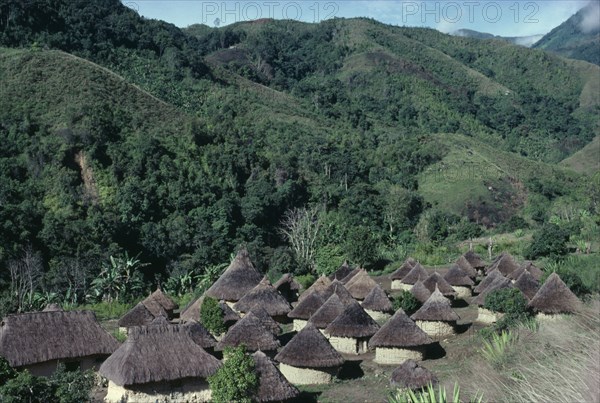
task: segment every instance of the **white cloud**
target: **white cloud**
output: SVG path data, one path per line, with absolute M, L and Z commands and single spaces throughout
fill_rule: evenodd
M 583 18 L 580 24 L 580 29 L 585 33 L 590 33 L 596 31 L 600 28 L 600 1 L 593 1 L 585 8 Z

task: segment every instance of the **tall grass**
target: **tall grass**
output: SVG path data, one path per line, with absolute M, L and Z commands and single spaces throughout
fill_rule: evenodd
M 449 402 L 457 403 L 465 401 L 464 397 L 461 398 L 460 386 L 455 382 L 453 389 L 451 400 L 449 400 L 445 387 L 439 386 L 435 388 L 430 384 L 421 391 L 405 390 L 397 390 L 393 392 L 388 399 L 388 403 L 451 403 Z M 469 402 L 478 403 L 483 403 L 483 395 L 477 393 L 474 397 L 468 400 Z
M 503 367 L 510 359 L 512 347 L 518 342 L 518 333 L 510 331 L 503 331 L 499 334 L 493 333 L 490 339 L 483 340 L 483 346 L 481 350 L 482 355 L 495 367 Z

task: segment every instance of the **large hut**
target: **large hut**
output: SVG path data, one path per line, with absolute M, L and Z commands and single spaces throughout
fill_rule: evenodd
M 373 319 L 379 323 L 384 322 L 389 319 L 394 311 L 393 308 L 392 303 L 381 286 L 377 285 L 371 291 L 365 298 L 362 303 L 363 308 Z
M 391 375 L 391 386 L 398 389 L 405 390 L 420 390 L 430 385 L 435 386 L 439 383 L 437 377 L 428 369 L 420 366 L 418 363 L 411 359 L 406 361 L 394 370 Z
M 117 340 L 103 329 L 97 321 L 94 313 L 90 311 L 48 311 L 41 312 L 7 315 L 0 324 L 0 356 L 4 357 L 13 368 L 20 369 L 27 369 L 35 376 L 50 376 L 56 370 L 58 363 L 64 363 L 67 369 L 97 369 L 103 361 L 119 347 Z
M 389 321 L 384 324 L 374 336 L 369 340 L 369 349 L 375 349 L 375 362 L 382 364 L 389 364 L 391 365 L 400 364 L 409 359 L 422 360 L 425 354 L 427 346 L 433 342 L 429 335 L 416 325 L 414 321 L 408 317 L 402 309 L 399 309 L 392 317 Z
M 266 352 L 275 352 L 280 345 L 274 334 L 263 326 L 260 319 L 249 311 L 245 316 L 229 329 L 227 333 L 222 338 L 215 347 L 215 351 L 221 351 L 226 347 L 235 347 L 243 344 L 247 350 L 252 352 L 260 350 Z
M 332 281 L 336 280 L 340 281 L 350 274 L 353 270 L 349 265 L 347 261 L 343 261 L 345 262 L 332 274 L 327 277 Z
M 289 382 L 278 369 L 270 358 L 261 351 L 257 351 L 252 356 L 255 363 L 255 367 L 258 377 L 258 388 L 252 401 L 263 402 L 282 402 L 289 401 L 298 397 L 299 393 L 298 389 Z
M 252 289 L 259 284 L 263 277 L 260 273 L 254 266 L 250 260 L 248 251 L 242 248 L 238 253 L 227 269 L 204 294 L 219 300 L 223 300 L 230 305 L 236 302 Z
M 345 284 L 345 287 L 354 299 L 363 300 L 369 293 L 373 288 L 377 286 L 377 283 L 370 277 L 365 269 L 361 269 L 356 275 Z
M 478 305 L 478 313 L 477 322 L 488 324 L 493 323 L 500 319 L 502 316 L 502 314 L 494 312 L 484 308 L 486 296 L 493 292 L 493 291 L 505 288 L 512 288 L 513 286 L 512 282 L 507 278 L 499 274 L 477 297 L 472 300 L 472 303 Z
M 288 318 L 293 319 L 293 331 L 299 331 L 303 329 L 309 319 L 322 305 L 326 301 L 324 292 L 312 292 L 305 298 L 299 301 L 297 304 L 288 315 Z
M 552 319 L 558 314 L 568 313 L 569 314 L 577 312 L 581 306 L 581 302 L 562 280 L 557 273 L 552 273 L 546 280 L 534 296 L 529 303 L 529 307 L 536 313 L 538 318 L 543 319 Z
M 390 274 L 391 286 L 392 289 L 401 289 L 401 281 L 413 268 L 417 262 L 413 258 L 409 257 L 404 262 L 397 270 Z
M 260 283 L 251 290 L 233 305 L 233 309 L 239 312 L 245 313 L 255 306 L 259 306 L 265 309 L 269 315 L 275 319 L 276 321 L 283 322 L 287 321 L 287 314 L 291 311 L 291 307 L 288 301 L 264 278 Z
M 457 293 L 453 287 L 437 272 L 433 272 L 428 278 L 423 281 L 423 285 L 431 292 L 433 293 L 436 288 L 442 293 L 445 297 L 453 299 Z
M 463 300 L 472 295 L 471 289 L 474 285 L 474 283 L 470 276 L 457 265 L 455 263 L 448 271 L 444 276 L 444 280 L 455 290 L 456 294 L 456 299 L 463 299 Z
M 368 348 L 368 340 L 378 331 L 380 327 L 364 310 L 357 302 L 353 302 L 345 308 L 343 312 L 332 322 L 326 327 L 324 334 L 328 337 L 331 344 L 337 351 L 349 354 L 361 354 L 367 352 Z
M 411 317 L 421 329 L 433 338 L 439 339 L 456 334 L 456 322 L 460 319 L 456 312 L 452 310 L 450 300 L 443 296 L 437 287 L 428 299 L 419 310 L 416 311 Z
M 221 365 L 219 361 L 194 342 L 187 328 L 179 325 L 136 327 L 132 329 L 125 343 L 114 352 L 100 367 L 100 373 L 109 380 L 108 391 L 105 401 L 114 403 L 126 401 L 149 403 L 158 401 L 165 402 L 187 401 L 204 402 L 211 401 L 211 392 L 206 379 L 215 373 Z
M 420 280 L 419 280 L 410 288 L 409 292 L 422 304 L 426 302 L 427 300 L 431 295 L 431 291 L 424 286 L 422 281 Z
M 299 303 L 313 293 L 317 292 L 318 293 L 322 293 L 329 287 L 332 282 L 325 276 L 320 276 L 308 289 L 301 293 L 298 299 L 298 303 Z
M 421 264 L 417 262 L 410 272 L 400 280 L 401 281 L 395 285 L 401 289 L 406 290 L 410 290 L 415 283 L 420 280 L 425 281 L 429 276 L 429 274 L 425 268 Z M 392 285 L 392 289 L 396 289 L 393 287 Z
M 301 286 L 294 278 L 290 273 L 285 273 L 273 286 L 289 303 L 297 301 L 300 291 Z
M 326 302 L 322 304 L 320 308 L 311 316 L 308 322 L 315 326 L 317 328 L 322 331 L 338 317 L 345 310 L 346 306 L 340 299 L 337 294 L 333 294 L 328 298 Z
M 329 383 L 336 377 L 338 372 L 344 361 L 343 357 L 337 352 L 321 332 L 311 324 L 307 324 L 303 329 L 294 336 L 276 356 L 275 360 L 280 363 L 279 369 L 289 382 L 293 384 L 324 384 Z
M 526 296 L 528 300 L 532 299 L 540 288 L 540 282 L 536 279 L 534 277 L 529 271 L 523 270 L 522 274 L 518 277 L 514 284 L 514 286 L 522 292 Z
M 147 326 L 158 317 L 163 317 L 168 318 L 168 314 L 160 304 L 153 300 L 147 301 L 145 300 L 137 304 L 122 317 L 118 320 L 118 325 L 121 332 L 127 333 L 128 329 L 137 326 Z

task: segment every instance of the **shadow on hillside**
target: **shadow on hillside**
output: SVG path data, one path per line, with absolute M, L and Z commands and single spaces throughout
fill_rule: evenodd
M 345 380 L 356 379 L 360 378 L 365 374 L 361 367 L 362 360 L 348 360 L 344 362 L 344 363 L 338 374 L 338 379 Z
M 442 358 L 446 356 L 446 352 L 444 348 L 441 346 L 439 342 L 433 342 L 427 349 L 424 359 L 427 360 L 433 360 Z

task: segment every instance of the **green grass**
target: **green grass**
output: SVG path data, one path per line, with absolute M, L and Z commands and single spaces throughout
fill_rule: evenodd
M 92 304 L 81 305 L 73 308 L 79 310 L 90 310 L 94 312 L 99 320 L 102 321 L 113 319 L 117 319 L 121 317 L 132 308 L 135 306 L 135 303 L 125 303 L 114 301 L 116 302 L 103 302 Z
M 577 172 L 584 174 L 592 175 L 600 170 L 600 136 L 596 136 L 592 141 L 583 148 L 574 154 L 560 162 L 560 165 L 567 167 Z

